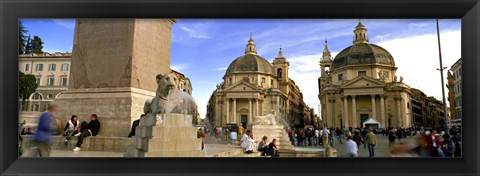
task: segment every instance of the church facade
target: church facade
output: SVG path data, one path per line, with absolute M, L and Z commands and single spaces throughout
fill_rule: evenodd
M 397 79 L 395 61 L 391 54 L 383 48 L 377 45 L 369 43 L 367 33 L 367 29 L 360 20 L 354 31 L 354 40 L 352 45 L 344 49 L 332 58 L 326 40 L 322 57 L 320 63 L 321 76 L 318 80 L 319 88 L 319 98 L 321 105 L 322 126 L 326 127 L 345 128 L 362 128 L 367 120 L 370 122 L 377 122 L 378 127 L 384 128 L 391 127 L 408 127 L 412 125 L 411 110 L 411 95 L 410 88 L 407 84 L 403 83 L 403 78 Z
M 258 116 L 264 116 L 270 113 L 278 116 L 281 120 L 283 125 L 293 126 L 300 121 L 295 118 L 304 118 L 303 108 L 303 95 L 288 74 L 290 64 L 280 49 L 272 63 L 257 54 L 256 46 L 251 35 L 245 50 L 245 54 L 233 60 L 228 67 L 221 83 L 217 87 L 210 98 L 207 108 L 207 119 L 212 126 L 223 126 L 228 123 L 232 123 L 241 124 L 245 127 L 253 123 L 253 117 Z

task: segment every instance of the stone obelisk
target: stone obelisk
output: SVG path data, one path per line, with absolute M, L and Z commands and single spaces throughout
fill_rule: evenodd
M 58 97 L 54 103 L 59 105 L 60 111 L 57 116 L 62 122 L 66 122 L 72 114 L 78 115 L 80 119 L 87 121 L 90 114 L 97 114 L 101 123 L 99 135 L 110 137 L 126 137 L 131 129 L 131 122 L 141 117 L 145 100 L 154 96 L 157 85 L 155 79 L 156 75 L 170 72 L 171 25 L 177 20 L 169 19 L 76 19 L 72 56 L 71 71 L 69 79 L 69 89 Z

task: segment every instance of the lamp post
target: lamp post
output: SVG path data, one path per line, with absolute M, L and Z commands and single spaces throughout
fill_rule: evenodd
M 446 133 L 449 134 L 449 132 L 447 124 L 447 115 L 446 100 L 445 95 L 444 80 L 443 71 L 448 67 L 443 67 L 441 49 L 440 35 L 439 28 L 439 22 L 437 17 L 436 21 L 437 33 L 438 44 L 439 54 L 439 60 L 440 68 L 436 70 L 440 71 L 441 80 L 442 94 L 443 101 L 444 117 L 443 115 L 444 122 L 443 126 Z

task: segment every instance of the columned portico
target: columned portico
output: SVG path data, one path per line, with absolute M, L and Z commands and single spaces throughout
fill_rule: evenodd
M 226 102 L 227 100 L 226 113 L 226 120 L 227 122 L 231 122 L 231 118 L 229 112 L 230 107 L 229 109 L 230 105 L 230 100 L 228 97 L 227 99 Z
M 233 98 L 233 122 L 236 123 L 237 123 L 236 114 L 237 110 L 236 105 L 236 98 Z
M 371 104 L 372 112 L 372 118 L 376 120 L 377 119 L 376 112 L 376 107 L 375 96 L 377 95 L 373 94 L 371 96 L 371 100 L 372 106 Z
M 381 119 L 381 127 L 385 128 L 385 102 L 384 95 L 380 95 L 380 99 L 381 113 L 380 111 Z
M 400 100 L 401 102 L 401 97 L 396 97 L 395 99 L 396 103 L 397 119 L 397 127 L 401 127 L 402 126 L 401 115 L 401 111 L 400 111 L 401 109 L 400 102 L 401 104 Z
M 352 114 L 354 127 L 356 127 L 357 124 L 358 126 L 357 119 L 356 114 L 357 116 L 356 107 L 356 96 L 354 95 L 352 95 Z
M 348 96 L 344 96 L 343 98 L 344 108 L 343 107 L 344 113 L 342 114 L 344 114 L 343 118 L 344 120 L 344 124 L 345 128 L 348 128 L 349 126 L 348 119 L 349 121 L 348 110 Z
M 248 99 L 249 101 L 249 112 L 248 119 L 248 123 L 252 123 L 252 117 L 253 113 L 252 110 L 253 112 L 252 103 L 252 99 Z

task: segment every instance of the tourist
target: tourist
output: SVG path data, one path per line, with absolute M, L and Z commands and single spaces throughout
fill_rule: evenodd
M 227 128 L 227 132 L 230 131 L 229 135 L 226 136 L 230 138 L 230 142 L 229 145 L 231 145 L 235 144 L 235 142 L 237 139 L 237 134 L 236 129 L 233 129 L 233 128 L 229 130 Z
M 388 133 L 389 146 L 392 147 L 393 145 L 394 143 L 395 145 L 395 140 L 396 138 L 394 129 L 393 128 L 389 130 Z
M 23 128 L 20 134 L 21 135 L 27 135 L 27 129 L 25 128 Z
M 276 144 L 276 139 L 273 139 L 271 143 L 268 145 L 268 149 L 269 149 L 267 153 L 271 155 L 271 157 L 279 157 L 279 156 L 278 152 L 279 148 Z
M 201 139 L 201 149 L 204 150 L 204 146 L 205 148 L 204 143 L 205 133 L 203 132 L 201 128 L 198 128 L 197 134 L 197 138 L 200 139 Z
M 366 127 L 364 127 L 364 129 L 363 127 L 361 131 L 360 134 L 361 132 L 361 137 L 364 138 L 365 138 L 365 137 L 367 133 L 368 132 Z M 364 143 L 364 149 L 366 149 L 366 143 Z
M 306 134 L 307 136 L 308 146 L 313 146 L 313 142 L 314 132 L 312 128 L 307 128 L 308 130 L 307 129 L 307 134 Z
M 297 141 L 297 146 L 303 146 L 304 138 L 304 130 L 301 128 L 299 128 L 297 132 L 297 139 L 298 143 Z
M 96 114 L 92 114 L 90 117 L 90 121 L 87 125 L 85 121 L 81 123 L 81 130 L 82 130 L 79 136 L 76 146 L 73 150 L 73 151 L 77 152 L 81 150 L 81 148 L 80 148 L 83 142 L 84 138 L 88 137 L 89 136 L 96 136 L 98 133 L 100 129 L 100 123 Z
M 314 132 L 314 136 L 315 146 L 319 145 L 320 137 L 319 139 L 320 135 L 320 132 L 317 127 Z
M 26 135 L 33 135 L 36 133 L 31 129 L 33 128 L 28 127 L 26 133 Z M 54 128 L 53 130 L 55 130 Z M 53 123 L 53 122 L 52 121 L 52 123 Z M 53 126 L 52 125 L 52 127 L 53 127 Z M 37 130 L 38 130 L 38 129 L 37 128 Z
M 324 127 L 321 134 L 322 134 L 322 142 L 325 148 L 326 147 L 327 147 L 329 140 L 328 136 L 330 135 L 330 131 L 325 127 Z
M 439 157 L 437 149 L 435 147 L 431 146 L 430 145 L 428 141 L 429 141 L 430 136 L 429 136 L 421 134 L 417 137 L 417 142 L 418 146 L 413 149 L 412 152 L 416 154 L 419 157 Z
M 260 141 L 258 145 L 258 149 L 257 149 L 259 152 L 263 152 L 261 154 L 261 156 L 266 156 L 267 154 L 268 149 L 268 145 L 267 142 L 268 138 L 267 136 L 263 136 L 261 141 Z
M 347 153 L 348 157 L 358 157 L 358 145 L 354 140 L 353 142 L 353 138 L 350 136 L 347 137 L 346 145 Z
M 130 137 L 135 136 L 136 130 L 136 129 L 139 125 L 140 121 L 141 118 L 145 116 L 145 114 L 142 114 L 140 117 L 140 119 L 138 119 L 134 121 L 133 121 L 131 130 L 128 136 L 128 138 L 132 138 Z
M 344 134 L 341 128 L 337 128 L 336 131 L 337 139 L 339 143 L 339 144 L 343 144 L 343 138 L 342 138 Z
M 396 132 L 396 136 L 398 140 L 399 144 L 400 143 L 402 138 L 403 138 L 402 131 L 401 127 L 400 129 L 399 127 Z
M 229 138 L 230 130 L 228 127 L 229 126 L 225 127 L 225 129 L 224 133 L 226 141 L 230 141 L 230 136 Z
M 355 143 L 356 141 L 357 147 L 361 147 L 360 146 L 363 142 L 363 138 L 361 136 L 359 131 L 355 131 L 353 138 L 352 138 Z
M 238 128 L 237 139 L 241 139 L 242 136 L 244 132 L 244 129 L 242 124 L 240 124 Z
M 445 133 L 442 137 L 443 139 L 441 148 L 442 148 L 443 153 L 445 157 L 452 157 L 454 156 L 453 152 L 454 154 L 455 145 L 450 139 L 450 135 L 446 134 Z
M 52 138 L 51 135 L 56 132 L 53 126 L 55 116 L 58 111 L 58 109 L 57 105 L 55 105 L 51 104 L 46 112 L 43 112 L 40 116 L 37 129 L 37 132 L 34 137 L 34 141 L 36 144 L 36 150 L 34 155 L 35 157 L 38 153 L 40 157 L 50 157 L 51 147 Z
M 79 125 L 78 121 L 78 117 L 76 115 L 72 115 L 71 118 L 66 124 L 64 128 L 64 132 L 66 137 L 65 136 L 64 143 L 66 146 L 68 143 L 68 139 L 69 141 L 71 137 L 79 132 L 80 125 Z
M 293 133 L 291 129 L 287 129 L 287 133 L 290 140 L 293 146 L 294 144 L 295 146 L 295 141 L 293 137 Z
M 368 129 L 368 131 L 364 138 L 365 143 L 368 145 L 369 157 L 374 157 L 374 148 L 376 144 L 376 137 L 372 130 L 373 129 Z
M 221 134 L 222 130 L 221 127 L 217 126 L 216 128 L 215 126 L 215 136 L 216 140 L 221 140 Z
M 334 145 L 334 136 L 336 135 L 335 132 L 334 128 L 330 128 L 329 143 L 332 148 Z
M 454 157 L 461 157 L 461 148 L 462 144 L 461 137 L 460 133 L 456 132 L 458 133 L 454 133 L 453 137 L 451 139 L 455 146 L 454 147 Z
M 241 147 L 246 150 L 244 152 L 248 154 L 253 153 L 253 149 L 255 148 L 255 142 L 253 138 L 253 133 L 249 130 L 247 130 L 247 131 L 243 137 L 242 138 L 240 142 L 241 142 Z

